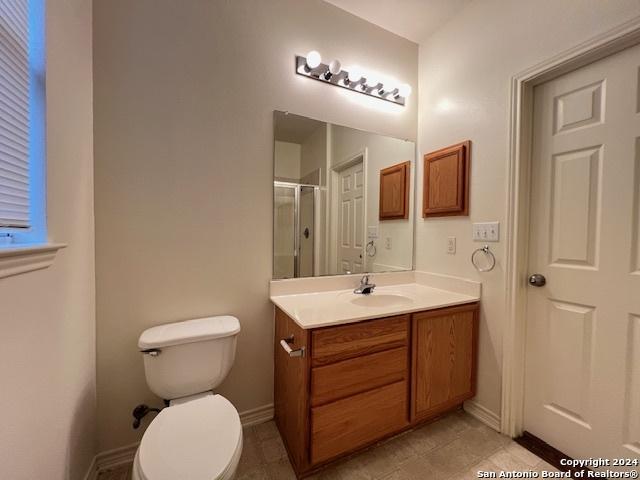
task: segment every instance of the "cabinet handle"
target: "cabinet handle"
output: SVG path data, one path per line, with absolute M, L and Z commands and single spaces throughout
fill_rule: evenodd
M 294 350 L 288 345 L 294 341 L 294 337 L 292 336 L 285 339 L 280 340 L 280 344 L 287 354 L 291 357 L 304 357 L 305 353 L 305 347 L 301 347 L 300 349 Z

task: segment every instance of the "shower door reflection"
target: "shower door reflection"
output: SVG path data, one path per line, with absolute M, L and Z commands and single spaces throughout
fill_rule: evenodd
M 283 182 L 274 182 L 274 246 L 274 278 L 290 278 L 314 276 L 316 269 L 316 261 L 317 257 L 315 237 L 318 202 L 318 186 Z

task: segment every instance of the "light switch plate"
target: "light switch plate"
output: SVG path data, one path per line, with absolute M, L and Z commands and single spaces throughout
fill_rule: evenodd
M 455 254 L 456 252 L 456 237 L 448 237 L 447 242 L 447 253 L 450 254 Z
M 368 240 L 373 240 L 378 239 L 378 226 L 368 226 Z
M 482 223 L 473 223 L 473 229 L 472 238 L 474 241 L 495 242 L 499 242 L 499 234 L 500 228 L 499 222 L 486 222 Z

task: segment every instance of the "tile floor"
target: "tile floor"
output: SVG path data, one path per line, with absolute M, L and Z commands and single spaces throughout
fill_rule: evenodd
M 464 412 L 460 411 L 449 414 L 435 422 L 405 433 L 377 445 L 368 450 L 341 461 L 310 477 L 310 480 L 468 480 L 477 479 L 477 470 L 492 471 L 511 470 L 557 471 L 553 467 L 520 446 L 507 437 L 497 433 Z M 273 421 L 245 429 L 243 452 L 235 480 L 294 480 L 295 476 L 289 462 L 281 439 Z M 99 474 L 99 480 L 130 480 L 130 465 Z

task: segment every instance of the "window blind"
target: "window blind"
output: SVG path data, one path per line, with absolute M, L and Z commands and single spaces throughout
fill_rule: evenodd
M 30 227 L 29 168 L 29 103 L 30 81 L 28 15 L 28 0 L 0 0 L 0 227 Z

